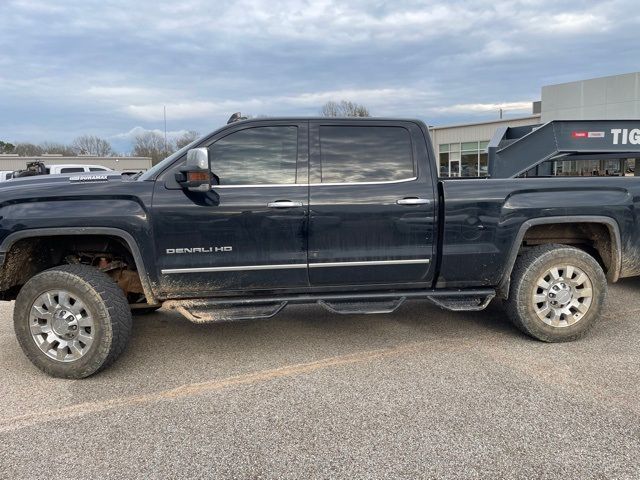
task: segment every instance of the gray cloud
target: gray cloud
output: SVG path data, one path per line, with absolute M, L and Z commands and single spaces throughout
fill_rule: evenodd
M 166 104 L 170 131 L 193 129 L 206 132 L 224 123 L 233 111 L 266 115 L 315 115 L 324 101 L 346 98 L 367 104 L 373 114 L 417 117 L 434 124 L 494 117 L 501 105 L 514 114 L 526 113 L 528 102 L 538 99 L 541 85 L 636 70 L 640 51 L 637 40 L 640 13 L 634 0 L 584 1 L 578 4 L 545 0 L 366 1 L 341 2 L 336 0 L 211 2 L 205 0 L 169 1 L 88 0 L 82 1 L 5 0 L 0 6 L 0 137 L 9 140 L 69 140 L 82 133 L 91 133 L 125 140 L 131 128 L 157 129 L 162 127 L 162 107 Z

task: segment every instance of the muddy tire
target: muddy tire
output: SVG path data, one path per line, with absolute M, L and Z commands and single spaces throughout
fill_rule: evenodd
M 505 303 L 507 313 L 514 324 L 525 333 L 539 340 L 547 342 L 565 342 L 575 340 L 586 334 L 600 316 L 607 292 L 607 282 L 602 269 L 596 260 L 589 254 L 576 248 L 562 245 L 544 245 L 528 250 L 518 257 L 511 276 L 511 286 L 508 299 Z
M 51 376 L 72 379 L 84 378 L 96 373 L 113 363 L 125 349 L 131 334 L 132 322 L 130 308 L 123 292 L 110 277 L 96 269 L 85 265 L 68 265 L 53 268 L 35 275 L 24 285 L 17 297 L 14 310 L 14 328 L 21 348 L 34 365 Z

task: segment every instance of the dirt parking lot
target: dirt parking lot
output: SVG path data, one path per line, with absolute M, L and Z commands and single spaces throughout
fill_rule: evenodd
M 334 316 L 317 307 L 292 307 L 273 320 L 194 326 L 169 310 L 136 319 L 130 348 L 116 365 L 101 374 L 82 381 L 55 380 L 40 373 L 23 356 L 11 330 L 12 303 L 0 306 L 0 441 L 0 478 L 123 478 L 209 477 L 227 478 L 640 478 L 640 280 L 627 280 L 611 287 L 605 318 L 587 338 L 570 344 L 545 344 L 531 340 L 513 328 L 496 305 L 481 313 L 447 313 L 425 302 L 408 303 L 393 315 Z

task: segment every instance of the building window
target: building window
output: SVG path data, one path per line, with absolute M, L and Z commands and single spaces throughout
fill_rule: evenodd
M 479 142 L 471 142 L 444 144 L 439 145 L 439 162 L 440 177 L 470 177 L 487 176 L 488 172 L 488 156 L 486 151 L 489 141 L 483 141 Z
M 439 177 L 449 177 L 449 144 L 441 144 L 439 147 Z
M 635 174 L 635 159 L 596 159 L 594 160 L 559 160 L 543 163 L 541 166 L 549 165 L 548 174 L 555 176 L 623 176 Z M 545 173 L 538 173 L 534 168 L 529 176 L 545 175 Z M 543 171 L 547 171 L 546 167 Z

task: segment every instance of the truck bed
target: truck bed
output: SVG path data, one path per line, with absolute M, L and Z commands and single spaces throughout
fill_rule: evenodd
M 444 223 L 442 230 L 442 260 L 437 287 L 485 286 L 497 284 L 504 273 L 505 261 L 521 243 L 514 240 L 529 219 L 549 219 L 571 216 L 576 221 L 607 217 L 616 222 L 620 233 L 620 277 L 640 275 L 640 253 L 637 246 L 639 235 L 638 211 L 640 199 L 640 177 L 555 177 L 549 178 L 476 179 L 443 180 L 439 184 L 440 188 Z M 563 233 L 559 231 L 558 243 L 562 243 Z M 479 271 L 482 275 L 472 274 Z

